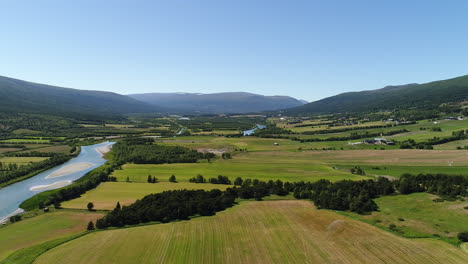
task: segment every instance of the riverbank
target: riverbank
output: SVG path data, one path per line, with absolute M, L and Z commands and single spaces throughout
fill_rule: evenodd
M 42 191 L 52 189 L 61 188 L 69 185 L 73 182 L 69 180 L 65 181 L 62 181 L 46 185 L 40 185 L 34 186 L 30 188 L 30 191 L 36 192 L 38 191 Z
M 96 150 L 96 151 L 101 154 L 101 158 L 102 157 L 106 154 L 110 152 L 112 148 L 112 145 L 105 145 L 107 146 L 102 146 L 94 149 Z
M 25 212 L 26 211 L 20 208 L 19 207 L 16 211 L 6 216 L 0 218 L 0 224 L 5 224 L 8 220 L 9 222 L 10 217 L 20 214 Z
M 71 164 L 67 166 L 61 168 L 52 173 L 47 176 L 46 175 L 46 179 L 55 178 L 64 176 L 87 169 L 96 165 L 91 163 L 85 162 L 81 162 L 79 163 Z
M 54 165 L 43 168 L 25 175 L 1 184 L 0 185 L 0 190 L 3 188 L 21 181 L 26 180 L 39 174 L 43 172 L 53 168 L 60 165 L 59 163 L 58 165 Z M 62 164 L 66 163 L 67 162 L 71 159 L 78 156 L 81 152 L 81 147 L 77 147 L 76 151 L 69 155 L 69 159 L 64 161 Z

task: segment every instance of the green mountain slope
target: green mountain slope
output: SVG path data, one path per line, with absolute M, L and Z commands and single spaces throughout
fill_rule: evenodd
M 133 94 L 129 96 L 135 99 L 162 107 L 171 108 L 179 112 L 217 113 L 239 113 L 256 112 L 268 110 L 275 110 L 288 108 L 303 105 L 303 102 L 288 96 L 266 96 L 242 92 L 227 92 L 225 93 L 202 94 L 186 93 L 159 93 Z
M 9 113 L 33 113 L 50 114 L 64 116 L 82 116 L 105 115 L 118 115 L 128 113 L 154 112 L 160 109 L 155 106 L 150 105 L 125 96 L 110 92 L 79 90 L 34 83 L 0 76 L 0 112 Z
M 376 90 L 344 93 L 306 104 L 302 106 L 285 110 L 288 113 L 333 113 L 356 112 L 367 112 L 384 110 L 405 109 L 417 108 L 418 109 L 432 109 L 446 103 L 462 102 L 468 100 L 468 75 L 441 81 L 437 81 L 424 84 L 412 84 L 397 86 L 390 86 Z

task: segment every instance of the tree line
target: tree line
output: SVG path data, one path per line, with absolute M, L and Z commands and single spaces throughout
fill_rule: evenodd
M 58 154 L 53 156 L 48 159 L 41 161 L 27 164 L 27 165 L 18 166 L 12 170 L 0 171 L 0 184 L 22 177 L 37 171 L 42 170 L 49 169 L 58 165 L 62 164 L 72 158 L 74 156 L 61 154 Z M 6 168 L 3 164 L 1 168 Z
M 153 164 L 174 163 L 194 163 L 201 159 L 205 158 L 209 159 L 214 158 L 210 155 L 208 155 L 180 146 L 172 146 L 158 145 L 154 144 L 154 140 L 150 138 L 128 138 L 116 143 L 113 147 L 113 151 L 115 159 L 117 163 Z

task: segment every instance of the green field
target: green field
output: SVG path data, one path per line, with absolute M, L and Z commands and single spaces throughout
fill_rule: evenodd
M 301 181 L 314 181 L 325 178 L 334 181 L 346 179 L 366 179 L 367 177 L 358 176 L 343 171 L 335 170 L 329 166 L 323 164 L 301 153 L 273 152 L 255 152 L 251 153 L 242 153 L 229 160 L 218 159 L 210 163 L 206 162 L 196 163 L 170 164 L 150 165 L 152 164 L 127 164 L 123 166 L 121 170 L 114 171 L 113 176 L 117 177 L 118 181 L 125 181 L 128 176 L 130 181 L 141 182 L 146 182 L 149 174 L 157 177 L 161 181 L 168 181 L 169 177 L 173 174 L 177 177 L 178 181 L 186 182 L 191 178 L 199 174 L 207 178 L 214 177 L 221 175 L 229 177 L 233 181 L 236 177 L 264 180 L 279 180 L 292 182 Z
M 128 205 L 145 196 L 151 194 L 170 190 L 191 189 L 202 189 L 207 190 L 216 189 L 225 190 L 230 185 L 211 184 L 181 183 L 161 182 L 153 184 L 151 183 L 138 183 L 116 182 L 106 182 L 99 185 L 97 188 L 87 192 L 79 198 L 63 203 L 63 207 L 67 208 L 86 209 L 89 202 L 93 203 L 95 209 L 101 209 L 110 210 L 114 209 L 118 201 L 122 205 Z
M 87 224 L 90 220 L 94 220 L 104 215 L 100 213 L 66 211 L 56 211 L 38 216 L 5 226 L 0 228 L 0 262 L 10 254 L 17 250 L 39 244 L 59 238 L 83 232 L 85 229 Z
M 1 163 L 6 164 L 10 164 L 14 163 L 19 165 L 23 165 L 28 164 L 33 162 L 37 162 L 42 161 L 49 158 L 45 157 L 1 157 L 0 160 Z
M 441 173 L 439 174 L 458 175 L 468 175 L 468 167 L 464 166 L 413 166 L 409 165 L 405 166 L 399 166 L 391 165 L 393 166 L 379 165 L 366 165 L 358 164 L 359 167 L 363 169 L 366 173 L 366 175 L 377 176 L 387 176 L 400 177 L 403 173 L 408 173 L 416 175 L 421 173 L 426 174 L 434 174 Z M 356 166 L 351 165 L 346 165 L 336 164 L 335 166 L 346 171 Z
M 33 138 L 31 139 L 15 139 L 1 140 L 0 142 L 4 143 L 13 144 L 29 143 L 30 144 L 43 144 L 50 143 L 50 140 L 48 139 Z
M 468 146 L 468 140 L 457 140 L 459 141 L 454 141 L 443 144 L 437 145 L 434 146 L 434 149 L 457 149 L 457 147 L 461 147 L 462 148 L 466 146 Z
M 34 262 L 38 264 L 71 263 L 256 263 L 410 263 L 466 263 L 468 254 L 459 248 L 433 239 L 421 239 L 415 240 L 402 238 L 367 224 L 344 217 L 329 211 L 314 209 L 310 202 L 302 201 L 267 201 L 263 202 L 246 202 L 211 217 L 203 217 L 181 222 L 95 232 L 63 244 L 46 252 Z
M 440 197 L 427 193 L 415 193 L 408 195 L 387 196 L 375 199 L 375 201 L 379 207 L 379 211 L 366 216 L 354 214 L 348 212 L 343 214 L 352 215 L 360 219 L 374 223 L 380 227 L 387 228 L 391 224 L 396 225 L 399 232 L 408 237 L 431 237 L 434 235 L 447 238 L 453 243 L 459 242 L 456 236 L 460 232 L 468 230 L 468 210 L 463 208 L 468 206 L 468 201 L 454 201 L 434 202 L 433 200 Z M 404 221 L 397 220 L 401 217 Z

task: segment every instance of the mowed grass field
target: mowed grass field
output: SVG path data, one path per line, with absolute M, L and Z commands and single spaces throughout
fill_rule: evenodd
M 429 237 L 434 235 L 447 238 L 454 243 L 458 242 L 456 235 L 460 232 L 468 231 L 468 210 L 463 208 L 468 206 L 468 201 L 454 201 L 434 202 L 433 200 L 440 197 L 427 193 L 416 193 L 408 195 L 386 196 L 374 200 L 379 207 L 379 212 L 374 212 L 370 215 L 362 215 L 346 212 L 344 214 L 353 216 L 368 222 L 374 223 L 380 227 L 387 228 L 391 224 L 396 225 L 399 232 L 408 237 Z
M 355 175 L 334 169 L 314 159 L 303 153 L 273 152 L 254 152 L 250 153 L 241 153 L 228 160 L 218 159 L 211 162 L 167 164 L 154 165 L 148 164 L 127 164 L 122 166 L 122 170 L 117 170 L 111 175 L 117 177 L 117 181 L 126 181 L 128 176 L 130 181 L 141 182 L 146 182 L 149 174 L 156 177 L 161 181 L 168 181 L 169 177 L 174 174 L 178 181 L 185 182 L 199 174 L 207 178 L 216 177 L 219 175 L 227 176 L 232 182 L 237 177 L 244 179 L 257 179 L 266 181 L 271 180 L 279 180 L 292 182 L 303 181 L 315 181 L 321 179 L 328 179 L 332 181 L 347 179 L 359 180 L 360 179 L 368 179 L 368 177 Z
M 46 252 L 37 258 L 35 264 L 69 263 L 254 263 L 438 263 L 466 263 L 468 254 L 459 248 L 443 242 L 431 239 L 406 239 L 359 221 L 353 220 L 329 211 L 314 209 L 309 201 L 286 201 L 245 202 L 211 217 L 203 217 L 181 222 L 95 232 L 63 244 Z
M 88 222 L 92 220 L 93 221 L 103 216 L 103 213 L 63 211 L 55 211 L 57 212 L 52 212 L 28 219 L 25 219 L 19 222 L 5 226 L 0 228 L 0 262 L 13 252 L 20 249 L 29 247 L 40 244 L 45 242 L 85 231 Z
M 94 205 L 94 209 L 103 210 L 110 210 L 114 209 L 118 201 L 122 206 L 131 204 L 147 195 L 161 192 L 171 190 L 191 189 L 196 190 L 201 189 L 206 190 L 217 189 L 224 190 L 231 185 L 212 184 L 182 183 L 161 182 L 152 184 L 153 183 L 139 183 L 117 182 L 106 182 L 100 184 L 97 188 L 89 191 L 84 194 L 79 198 L 62 203 L 64 208 L 87 209 L 87 204 L 91 201 Z

